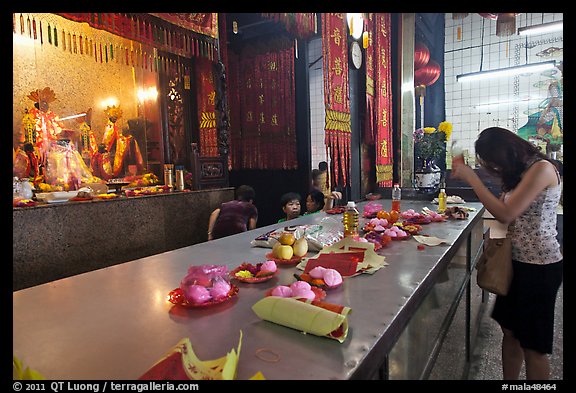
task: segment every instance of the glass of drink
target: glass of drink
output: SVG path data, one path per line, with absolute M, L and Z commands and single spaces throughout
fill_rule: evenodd
M 452 165 L 452 169 L 456 166 L 461 164 L 465 164 L 464 156 L 462 147 L 460 146 L 456 140 L 455 139 L 452 143 L 451 147 Z

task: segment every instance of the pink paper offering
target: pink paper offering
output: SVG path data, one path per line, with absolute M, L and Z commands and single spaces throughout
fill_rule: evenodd
M 231 287 L 231 286 L 228 282 L 223 279 L 219 277 L 213 281 L 213 284 L 209 291 L 211 296 L 215 300 L 219 300 L 227 296 L 230 291 Z
M 206 302 L 212 299 L 212 296 L 209 290 L 205 287 L 201 285 L 191 285 L 184 288 L 184 295 L 186 299 L 190 301 L 194 304 L 201 304 Z

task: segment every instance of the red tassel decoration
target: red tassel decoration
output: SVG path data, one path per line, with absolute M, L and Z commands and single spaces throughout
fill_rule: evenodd
M 33 17 L 32 23 L 33 33 L 33 37 L 36 41 L 37 37 L 37 33 L 36 22 L 34 18 Z

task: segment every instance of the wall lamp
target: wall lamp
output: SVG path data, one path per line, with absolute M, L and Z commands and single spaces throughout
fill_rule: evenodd
M 563 21 L 553 22 L 545 23 L 537 25 L 523 27 L 518 29 L 518 35 L 528 35 L 543 34 L 555 32 L 563 30 Z
M 510 67 L 492 70 L 482 71 L 458 75 L 456 77 L 458 82 L 462 82 L 475 81 L 517 75 L 527 73 L 539 72 L 555 68 L 555 60 L 543 62 Z

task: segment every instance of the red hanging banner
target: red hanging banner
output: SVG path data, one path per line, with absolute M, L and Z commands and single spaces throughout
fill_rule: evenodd
M 215 157 L 219 156 L 218 149 L 215 109 L 215 86 L 214 75 L 211 62 L 205 58 L 199 58 L 196 62 L 196 81 L 197 87 L 196 91 L 197 95 L 200 142 L 200 156 L 209 157 Z
M 347 54 L 348 50 L 346 20 L 344 13 L 325 13 L 322 19 L 322 35 L 324 78 L 324 96 L 326 116 L 325 123 L 325 142 L 328 155 L 332 161 L 330 166 L 331 170 L 330 176 L 334 185 L 344 186 L 349 184 L 350 141 L 351 137 L 350 105 L 348 87 L 348 67 Z
M 375 40 L 375 81 L 374 85 L 376 94 L 375 95 L 374 124 L 376 128 L 376 181 L 382 187 L 391 187 L 393 174 L 392 169 L 393 165 L 392 142 L 392 109 L 391 70 L 391 15 L 388 13 L 376 13 L 373 33 Z
M 380 13 L 369 13 L 367 23 L 367 29 L 369 36 L 369 43 L 366 52 L 366 115 L 364 141 L 368 144 L 374 145 L 376 161 L 376 181 L 380 187 L 391 187 L 393 174 L 392 169 L 393 164 L 392 149 L 392 117 L 391 73 L 390 62 L 391 57 L 390 42 L 390 27 L 391 19 L 390 14 Z
M 231 164 L 233 169 L 297 169 L 295 118 L 294 45 L 292 40 L 282 38 L 245 46 L 240 57 L 229 54 L 229 70 L 230 81 L 229 88 L 230 107 L 240 109 L 231 111 L 230 131 L 232 148 Z

